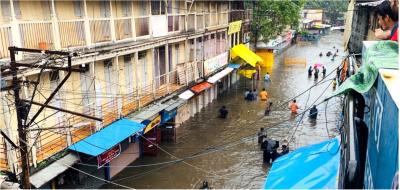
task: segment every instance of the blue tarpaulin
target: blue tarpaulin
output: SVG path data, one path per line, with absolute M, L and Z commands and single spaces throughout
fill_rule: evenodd
M 119 143 L 133 134 L 142 130 L 145 126 L 142 124 L 126 119 L 121 119 L 111 124 L 103 129 L 88 137 L 76 143 L 71 145 L 68 149 L 79 152 L 89 155 L 93 156 L 97 156 L 104 152 L 108 150 Z
M 241 65 L 242 64 L 233 63 L 231 63 L 227 66 L 234 69 L 238 69 Z
M 264 189 L 336 189 L 338 186 L 338 181 L 340 158 L 340 144 L 338 138 L 335 138 L 328 141 L 300 148 L 277 159 L 273 164 L 270 170 L 264 185 Z

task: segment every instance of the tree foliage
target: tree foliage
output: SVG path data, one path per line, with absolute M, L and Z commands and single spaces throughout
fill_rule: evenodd
M 298 26 L 300 17 L 300 12 L 304 4 L 304 0 L 260 0 L 254 2 L 252 27 L 253 39 L 255 36 L 257 40 L 261 35 L 264 40 L 268 40 L 280 33 L 288 26 L 296 28 Z
M 307 0 L 305 3 L 304 8 L 307 9 L 322 9 L 324 10 L 327 17 L 331 22 L 332 23 L 334 23 L 337 18 L 339 17 L 340 13 L 346 12 L 347 10 L 348 5 L 349 1 L 347 0 L 336 0 L 332 1 L 322 0 Z

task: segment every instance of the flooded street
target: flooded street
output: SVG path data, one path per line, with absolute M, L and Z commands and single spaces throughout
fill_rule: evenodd
M 212 188 L 261 188 L 270 167 L 262 162 L 262 153 L 258 144 L 256 134 L 261 126 L 266 128 L 268 137 L 280 141 L 286 139 L 290 141 L 289 147 L 292 151 L 297 147 L 322 141 L 328 139 L 328 132 L 330 137 L 334 137 L 337 133 L 336 124 L 340 108 L 339 99 L 333 99 L 326 103 L 318 105 L 319 114 L 316 123 L 309 121 L 307 112 L 302 119 L 301 114 L 297 117 L 291 116 L 287 101 L 304 91 L 317 82 L 314 77 L 308 78 L 307 73 L 308 66 L 321 62 L 327 69 L 327 74 L 334 72 L 326 79 L 333 79 L 336 75 L 335 69 L 340 63 L 344 55 L 342 48 L 342 33 L 335 32 L 323 37 L 318 43 L 312 44 L 294 45 L 279 55 L 275 57 L 275 63 L 271 69 L 267 69 L 271 74 L 271 83 L 266 83 L 260 79 L 258 83 L 258 92 L 265 87 L 273 104 L 271 115 L 264 117 L 265 102 L 260 100 L 249 102 L 244 100 L 244 92 L 246 88 L 251 88 L 251 81 L 243 78 L 227 92 L 221 95 L 213 102 L 187 121 L 177 129 L 177 136 L 176 143 L 162 143 L 157 157 L 144 156 L 133 163 L 122 172 L 113 178 L 114 182 L 135 188 L 198 188 L 204 180 L 207 180 Z M 310 107 L 314 102 L 319 103 L 333 91 L 330 81 L 324 82 L 296 98 L 301 108 L 300 112 L 306 108 Z M 299 64 L 284 64 L 284 58 L 303 58 L 307 59 L 307 65 Z M 219 109 L 224 104 L 229 111 L 228 119 L 224 120 L 217 118 Z M 333 61 L 324 54 L 329 51 L 335 51 L 334 46 L 339 49 L 339 56 Z M 112 185 L 106 185 L 101 188 L 118 188 Z M 324 55 L 321 59 L 318 55 L 321 51 Z M 323 80 L 321 71 L 318 81 Z M 183 161 L 173 162 L 182 158 L 187 158 Z

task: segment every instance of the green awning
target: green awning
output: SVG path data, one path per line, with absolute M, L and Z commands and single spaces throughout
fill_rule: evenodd
M 398 56 L 398 43 L 391 41 L 379 41 L 374 44 L 368 47 L 363 53 L 362 61 L 362 65 L 359 71 L 355 74 L 348 78 L 333 94 L 330 98 L 339 95 L 343 94 L 351 90 L 354 90 L 360 93 L 364 93 L 368 91 L 372 87 L 376 80 L 378 75 L 378 70 L 382 68 L 391 69 L 399 69 Z

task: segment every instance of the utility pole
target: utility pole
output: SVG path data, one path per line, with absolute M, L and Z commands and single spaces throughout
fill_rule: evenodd
M 10 67 L 5 69 L 1 74 L 10 75 L 12 76 L 12 85 L 7 87 L 2 87 L 0 90 L 13 90 L 15 101 L 16 115 L 17 115 L 19 150 L 21 162 L 22 170 L 20 181 L 23 189 L 31 189 L 30 179 L 29 181 L 30 173 L 29 153 L 30 155 L 27 139 L 27 132 L 30 131 L 29 128 L 34 122 L 34 121 L 45 108 L 47 108 L 95 120 L 102 121 L 102 119 L 81 113 L 60 108 L 49 105 L 49 103 L 63 85 L 68 79 L 72 72 L 85 72 L 81 69 L 72 69 L 72 56 L 76 56 L 75 52 L 72 54 L 68 52 L 45 50 L 23 48 L 13 47 L 9 47 L 10 55 Z M 22 68 L 40 68 L 42 71 L 46 69 L 67 71 L 67 74 L 64 78 L 47 98 L 44 103 L 36 102 L 34 101 L 34 97 L 40 77 L 38 77 L 37 81 L 22 81 L 18 80 L 18 71 Z M 59 66 L 53 66 L 45 64 L 41 65 L 18 63 L 14 55 L 18 52 L 26 52 L 62 56 L 67 56 L 67 67 Z M 32 99 L 30 100 L 21 99 L 20 95 L 21 83 L 31 83 L 35 85 L 34 91 L 32 95 Z M 32 104 L 40 106 L 32 118 L 29 118 L 29 122 L 27 121 L 29 112 Z M 18 147 L 12 141 L 12 140 L 6 137 L 6 140 L 14 147 Z M 2 131 L 0 135 L 6 136 Z
M 19 145 L 19 149 L 22 166 L 21 184 L 23 189 L 30 189 L 31 187 L 29 177 L 30 177 L 29 164 L 29 160 L 26 130 L 22 120 L 26 120 L 27 118 L 24 104 L 20 99 L 20 87 L 17 75 L 17 70 L 15 56 L 15 47 L 9 47 L 11 64 L 10 62 L 12 77 L 12 84 L 14 93 L 15 103 L 17 118 L 18 127 Z

